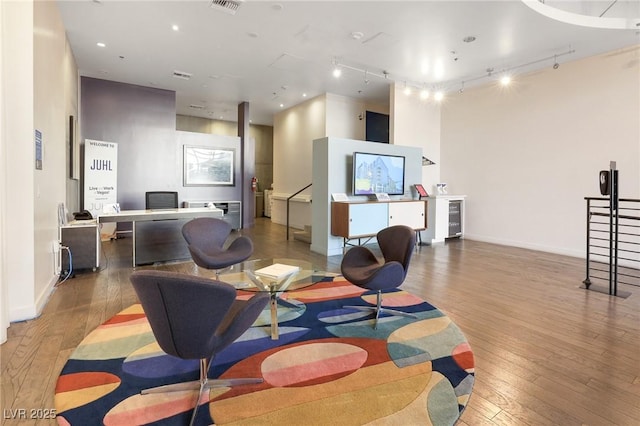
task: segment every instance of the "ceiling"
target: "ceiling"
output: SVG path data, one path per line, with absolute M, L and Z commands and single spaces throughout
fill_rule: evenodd
M 520 0 L 486 1 L 243 1 L 234 14 L 210 7 L 211 0 L 169 1 L 57 0 L 80 75 L 176 91 L 177 114 L 236 121 L 238 103 L 249 102 L 251 123 L 272 125 L 274 113 L 326 92 L 386 105 L 389 101 L 389 85 L 393 82 L 421 90 L 450 92 L 488 82 L 505 70 L 521 73 L 637 44 L 640 40 L 640 20 L 630 19 L 632 29 L 602 29 L 564 23 L 539 14 Z M 640 1 L 589 1 L 589 11 L 579 10 L 576 3 L 547 0 L 547 5 L 569 3 L 575 13 L 601 14 L 606 17 L 640 17 Z M 332 71 L 337 64 L 343 71 L 340 78 L 332 77 Z M 189 79 L 174 77 L 175 71 L 190 75 Z M 474 42 L 464 42 L 465 37 L 476 37 Z

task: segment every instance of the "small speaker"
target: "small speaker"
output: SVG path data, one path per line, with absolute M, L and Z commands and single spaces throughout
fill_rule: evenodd
M 600 171 L 599 175 L 600 193 L 603 195 L 609 195 L 610 193 L 610 171 L 604 170 Z

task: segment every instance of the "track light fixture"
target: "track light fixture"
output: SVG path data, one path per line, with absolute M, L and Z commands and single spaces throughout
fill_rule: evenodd
M 431 97 L 431 93 L 426 88 L 424 82 L 420 83 L 398 76 L 392 74 L 386 70 L 371 71 L 372 68 L 368 66 L 352 65 L 340 62 L 335 57 L 333 60 L 333 75 L 336 79 L 340 77 L 343 69 L 353 70 L 364 74 L 364 81 L 365 85 L 369 85 L 371 76 L 398 83 L 403 82 L 403 92 L 407 95 L 411 95 L 414 90 L 418 90 L 420 99 L 425 100 Z M 462 94 L 465 89 L 465 84 L 470 84 L 479 80 L 489 78 L 493 78 L 495 71 L 494 67 L 487 67 L 484 74 L 469 78 L 467 77 L 462 81 L 458 82 L 451 80 L 447 82 L 442 82 L 438 84 L 439 90 L 433 94 L 433 99 L 440 101 L 444 99 L 445 92 L 453 91 L 459 84 L 458 93 Z M 536 64 L 553 59 L 553 69 L 559 69 L 558 57 L 574 53 L 576 51 L 573 49 L 547 57 L 503 69 L 500 73 L 500 83 L 505 86 L 510 85 L 512 78 L 511 74 L 516 70 L 529 67 Z

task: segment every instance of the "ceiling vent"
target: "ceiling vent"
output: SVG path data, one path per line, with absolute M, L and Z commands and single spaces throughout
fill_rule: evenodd
M 195 109 L 201 110 L 205 108 L 203 105 L 193 104 L 192 105 L 191 103 L 190 108 Z
M 214 9 L 220 10 L 233 15 L 236 13 L 241 4 L 245 0 L 211 0 L 210 7 Z
M 174 69 L 173 76 L 173 77 L 182 79 L 187 80 L 189 80 L 192 76 L 192 74 L 186 72 L 180 71 L 175 71 Z

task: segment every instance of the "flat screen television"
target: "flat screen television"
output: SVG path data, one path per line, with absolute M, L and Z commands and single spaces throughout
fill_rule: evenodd
M 405 156 L 386 155 L 360 152 L 354 152 L 353 157 L 353 195 L 371 195 L 377 193 L 386 193 L 390 195 L 404 195 L 405 163 Z

